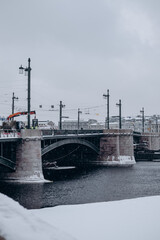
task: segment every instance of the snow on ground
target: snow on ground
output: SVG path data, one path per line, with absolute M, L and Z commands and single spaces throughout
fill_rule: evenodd
M 60 206 L 35 210 L 26 210 L 17 203 L 4 195 L 0 194 L 0 236 L 4 237 L 7 240 L 39 240 L 43 239 L 48 240 L 52 239 L 63 240 L 71 239 L 84 240 L 152 240 L 160 240 L 160 196 L 140 198 L 138 199 L 125 200 L 109 202 L 78 205 L 72 205 Z
M 26 209 L 21 206 L 16 202 L 10 198 L 2 194 L 0 194 L 0 240 L 2 236 L 5 240 L 60 240 L 73 240 L 76 238 L 73 238 L 66 233 L 64 233 L 58 229 L 48 223 L 44 220 L 36 216 L 33 212 Z
M 102 203 L 97 203 L 80 205 L 62 206 L 57 206 L 59 207 L 37 210 L 32 210 L 38 217 L 42 217 L 44 219 L 55 226 L 71 234 L 78 240 L 121 240 L 160 240 L 160 196 L 155 197 L 148 197 L 136 199 L 118 201 Z

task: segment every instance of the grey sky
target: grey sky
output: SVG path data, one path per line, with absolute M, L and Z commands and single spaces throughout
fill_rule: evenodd
M 1 90 L 0 99 L 0 115 L 8 115 L 11 111 L 11 97 L 13 91 L 20 99 L 15 103 L 16 107 L 16 111 L 21 110 L 26 110 L 27 84 L 27 78 L 18 74 L 18 69 L 21 64 L 26 66 L 28 57 L 31 57 L 32 73 L 32 109 L 37 111 L 39 118 L 57 121 L 58 117 L 58 111 L 53 112 L 45 111 L 49 109 L 52 104 L 58 109 L 59 101 L 62 100 L 66 106 L 63 114 L 77 119 L 77 108 L 83 108 L 82 118 L 96 118 L 103 121 L 105 114 L 105 101 L 102 96 L 109 88 L 111 97 L 110 101 L 111 115 L 118 115 L 118 110 L 115 104 L 122 98 L 122 116 L 135 115 L 139 114 L 143 106 L 147 115 L 154 114 L 160 114 L 159 106 L 160 94 L 160 69 L 159 65 L 160 59 L 160 17 L 159 13 L 160 7 L 160 2 L 156 0 L 101 0 L 97 1 L 93 0 L 83 0 L 79 1 L 75 0 L 28 0 L 27 2 L 22 0 L 0 0 L 0 86 Z M 43 106 L 43 110 L 38 110 L 41 103 Z M 90 115 L 86 114 L 88 111 Z

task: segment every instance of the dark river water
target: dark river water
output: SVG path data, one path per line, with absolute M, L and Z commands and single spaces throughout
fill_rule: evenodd
M 160 162 L 138 162 L 136 165 L 130 168 L 109 168 L 103 167 L 90 170 L 84 170 L 80 171 L 75 174 L 64 180 L 56 180 L 52 182 L 44 183 L 6 183 L 0 182 L 0 192 L 4 193 L 17 201 L 22 205 L 28 209 L 48 207 L 52 206 L 70 204 L 77 204 L 97 202 L 109 201 L 133 198 L 156 195 L 160 195 Z

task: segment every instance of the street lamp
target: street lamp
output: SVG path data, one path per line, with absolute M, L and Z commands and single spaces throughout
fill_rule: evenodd
M 107 94 L 103 94 L 103 96 L 106 100 L 107 98 L 107 115 L 105 123 L 105 128 L 109 129 L 109 95 L 110 97 L 109 92 L 109 88 L 107 91 Z
M 60 101 L 60 106 L 59 104 L 60 108 L 60 117 L 59 115 L 60 119 L 59 124 L 59 129 L 62 130 L 62 120 L 63 116 L 62 115 L 62 108 L 64 108 L 66 106 L 62 104 L 62 101 Z
M 79 131 L 80 121 L 80 114 L 82 114 L 82 110 L 81 112 L 79 108 L 78 109 L 78 129 Z
M 118 101 L 120 102 L 115 105 L 119 107 L 119 129 L 123 128 L 122 127 L 121 118 L 121 109 L 122 103 L 121 105 L 121 100 Z
M 156 115 L 156 131 L 158 134 L 158 117 Z
M 18 100 L 18 97 L 15 97 L 14 93 L 13 91 L 12 102 L 12 114 L 14 114 L 14 100 Z M 11 119 L 14 120 L 14 118 Z
M 141 111 L 140 109 L 140 113 L 142 113 L 142 131 L 144 134 L 144 124 L 145 120 L 144 115 L 144 109 L 143 107 Z
M 32 70 L 30 66 L 31 59 L 29 57 L 28 60 L 28 67 L 22 67 L 22 64 L 19 68 L 19 73 L 22 74 L 23 74 L 25 70 L 25 75 L 29 76 L 28 77 L 28 123 L 27 128 L 30 129 L 30 103 L 31 99 L 30 95 L 31 89 L 30 90 L 31 86 L 31 83 L 30 85 L 31 79 L 31 70 Z

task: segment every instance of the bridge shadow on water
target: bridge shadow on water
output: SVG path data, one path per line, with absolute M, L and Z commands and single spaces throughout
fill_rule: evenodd
M 86 165 L 86 166 L 81 167 L 71 166 L 56 167 L 54 168 L 43 169 L 43 173 L 46 180 L 54 181 L 58 181 L 71 180 L 76 179 L 86 174 L 96 171 L 99 167 Z

